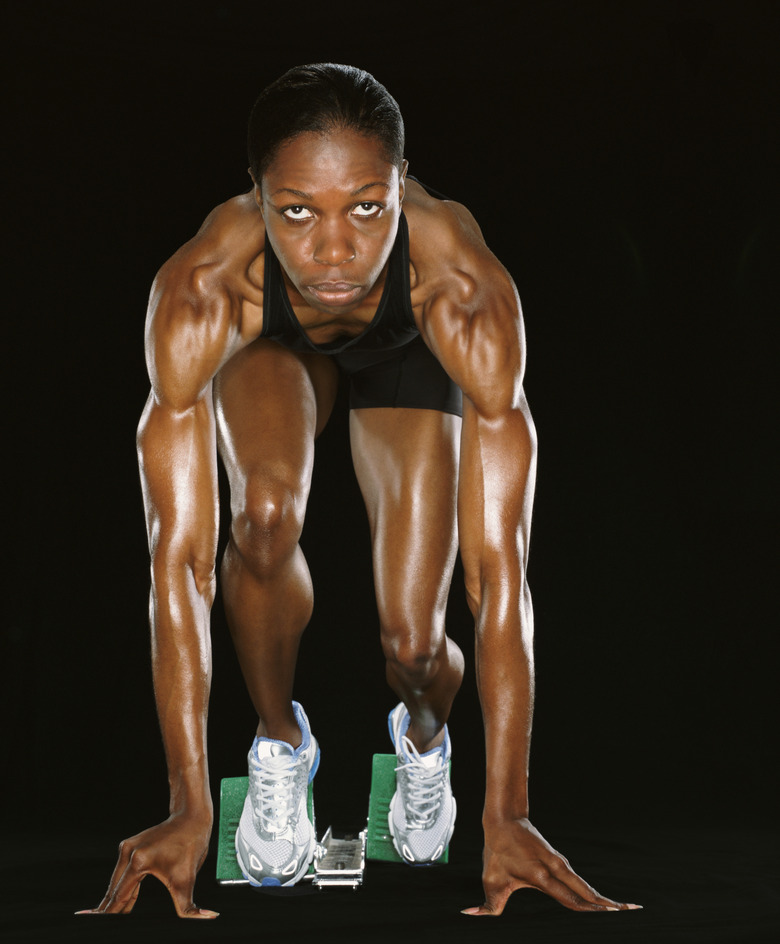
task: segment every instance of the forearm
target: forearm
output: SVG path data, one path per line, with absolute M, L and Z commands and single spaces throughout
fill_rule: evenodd
M 217 519 L 216 455 L 213 414 L 209 396 L 201 398 L 192 409 L 177 411 L 159 407 L 151 397 L 139 428 L 139 460 L 149 540 L 152 579 L 150 611 L 154 689 L 169 774 L 171 812 L 211 816 L 206 747 L 207 715 L 211 675 L 210 608 L 214 598 Z
M 211 674 L 211 650 L 209 628 L 209 614 L 213 591 L 212 582 L 201 588 L 189 564 L 154 563 L 150 605 L 153 678 L 156 704 L 165 750 L 170 790 L 170 813 L 188 812 L 211 816 L 207 753 L 207 721 Z
M 534 695 L 533 636 L 533 618 L 530 594 L 524 578 L 517 576 L 497 585 L 486 584 L 476 619 L 477 646 L 477 680 L 484 722 L 487 766 L 484 820 L 486 824 L 528 816 L 528 771 Z
M 531 418 L 524 400 L 518 407 L 495 419 L 484 420 L 469 408 L 464 422 L 459 495 L 459 525 L 468 599 L 475 618 L 478 685 L 485 729 L 487 772 L 485 808 L 485 822 L 528 817 L 528 767 L 534 696 L 533 656 L 533 612 L 526 578 L 536 463 L 536 438 Z

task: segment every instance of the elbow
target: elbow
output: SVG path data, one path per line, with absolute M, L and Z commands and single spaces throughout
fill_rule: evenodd
M 150 391 L 150 393 L 138 423 L 135 440 L 139 468 L 143 470 L 146 459 L 150 454 L 155 437 L 154 432 L 157 404 L 154 391 Z
M 508 555 L 512 560 L 512 566 L 507 568 L 500 565 L 479 567 L 472 573 L 465 573 L 465 588 L 467 604 L 476 624 L 478 631 L 485 621 L 494 626 L 514 625 L 518 621 L 530 625 L 531 604 L 530 595 L 525 569 L 518 555 Z
M 151 575 L 153 590 L 156 596 L 167 596 L 194 591 L 210 608 L 213 603 L 216 592 L 217 581 L 216 577 L 215 554 L 201 551 L 186 543 L 167 543 L 157 542 L 152 546 L 151 559 Z
M 480 580 L 469 580 L 467 575 L 465 582 L 466 601 L 473 618 L 476 620 L 481 609 L 482 595 L 482 589 Z

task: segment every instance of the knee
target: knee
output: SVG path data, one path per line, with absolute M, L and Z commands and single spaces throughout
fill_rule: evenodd
M 443 635 L 430 631 L 426 632 L 410 633 L 406 627 L 399 632 L 390 627 L 382 626 L 382 643 L 383 651 L 389 667 L 393 669 L 415 685 L 423 685 L 432 679 L 438 670 L 444 641 Z
M 248 481 L 239 502 L 234 501 L 231 538 L 243 561 L 255 573 L 262 575 L 272 572 L 294 552 L 301 534 L 305 509 L 305 497 L 292 477 L 276 476 L 252 476 Z

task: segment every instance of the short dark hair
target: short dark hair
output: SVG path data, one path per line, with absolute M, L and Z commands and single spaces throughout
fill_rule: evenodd
M 323 134 L 336 130 L 347 129 L 380 140 L 389 162 L 401 167 L 404 149 L 404 125 L 398 104 L 385 87 L 365 71 L 352 66 L 329 63 L 316 63 L 292 68 L 262 91 L 255 103 L 250 116 L 248 130 L 248 153 L 250 168 L 254 181 L 259 184 L 283 143 L 307 132 Z

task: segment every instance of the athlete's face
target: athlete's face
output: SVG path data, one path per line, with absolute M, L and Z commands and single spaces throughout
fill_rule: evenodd
M 326 135 L 305 132 L 282 146 L 254 192 L 264 217 L 266 233 L 285 272 L 306 303 L 319 310 L 336 314 L 350 312 L 364 301 L 378 281 L 392 249 L 400 214 L 405 166 L 401 170 L 387 160 L 379 140 L 342 129 Z

